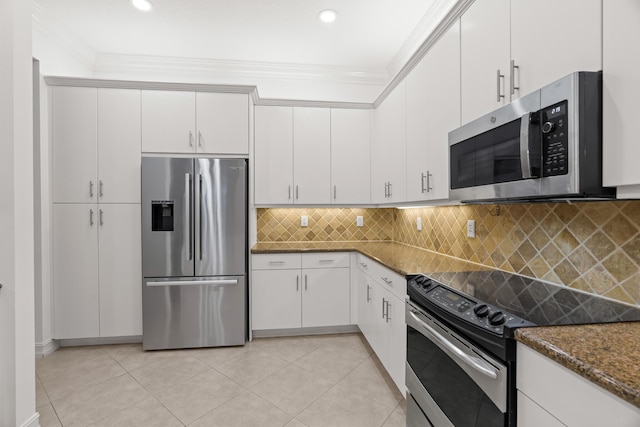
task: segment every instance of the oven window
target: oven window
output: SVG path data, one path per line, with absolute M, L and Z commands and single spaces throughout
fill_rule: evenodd
M 502 413 L 482 390 L 449 356 L 422 334 L 410 326 L 407 326 L 407 361 L 425 388 L 443 412 L 456 427 L 503 427 L 507 425 L 507 415 Z
M 522 172 L 520 158 L 520 119 L 518 119 L 451 146 L 450 150 L 451 160 L 451 189 L 514 181 L 522 179 Z

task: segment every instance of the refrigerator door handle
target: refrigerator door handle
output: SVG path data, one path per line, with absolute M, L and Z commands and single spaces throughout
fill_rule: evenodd
M 186 225 L 187 231 L 185 234 L 185 243 L 188 247 L 189 256 L 189 260 L 193 260 L 193 243 L 192 239 L 193 233 L 193 221 L 191 213 L 191 201 L 192 181 L 190 173 L 185 173 L 185 200 L 186 198 L 185 209 Z
M 202 260 L 203 258 L 203 184 L 202 175 L 199 175 L 199 233 L 199 259 Z
M 218 286 L 237 285 L 239 280 L 235 279 L 221 280 L 195 280 L 173 281 L 147 281 L 146 285 L 151 287 L 170 286 L 188 286 L 213 285 Z

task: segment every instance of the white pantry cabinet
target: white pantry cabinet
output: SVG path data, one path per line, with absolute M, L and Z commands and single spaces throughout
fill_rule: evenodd
M 350 321 L 350 282 L 349 253 L 313 253 L 311 254 L 261 254 L 252 256 L 252 292 L 251 299 L 252 321 L 252 330 L 271 330 L 337 326 L 348 325 Z
M 374 130 L 372 144 L 371 189 L 373 203 L 387 203 L 402 202 L 406 200 L 406 104 L 405 81 L 401 81 L 374 112 Z
M 400 391 L 404 394 L 405 388 L 406 336 L 405 306 L 402 287 L 406 291 L 406 284 L 402 277 L 385 267 L 362 255 L 358 255 L 358 325 L 361 331 Z
M 455 22 L 406 78 L 406 114 L 407 164 L 406 168 L 407 184 L 407 201 L 448 199 L 449 193 L 448 140 L 448 133 L 460 126 L 460 39 L 459 22 Z
M 246 94 L 155 90 L 142 90 L 142 151 L 150 153 L 223 154 L 248 155 L 249 127 L 249 100 Z
M 636 427 L 640 425 L 640 409 L 616 396 L 579 375 L 521 343 L 517 343 L 517 363 L 516 384 L 518 391 L 518 413 L 517 426 L 522 427 L 556 426 L 581 427 L 599 427 L 603 426 Z
M 140 204 L 53 204 L 53 267 L 54 339 L 86 338 L 141 335 L 142 331 L 141 277 L 140 230 Z
M 331 109 L 331 203 L 336 204 L 371 204 L 371 120 L 372 110 L 346 109 Z
M 259 205 L 284 204 L 330 204 L 331 200 L 330 184 L 331 180 L 330 110 L 326 108 L 282 107 L 256 106 L 255 114 L 255 203 Z
M 495 0 L 474 2 L 461 18 L 461 47 L 462 123 L 467 123 L 509 102 L 533 91 L 574 71 L 596 71 L 602 69 L 602 0 L 570 0 L 559 2 L 551 0 Z
M 140 203 L 140 91 L 127 89 L 86 88 L 54 86 L 52 90 L 52 103 L 53 203 Z
M 640 198 L 640 171 L 637 160 L 640 156 L 640 139 L 635 125 L 640 113 L 640 74 L 637 70 L 640 66 L 640 46 L 631 40 L 640 40 L 640 2 L 633 0 L 617 0 L 603 2 L 603 185 L 608 186 L 617 186 L 617 198 Z

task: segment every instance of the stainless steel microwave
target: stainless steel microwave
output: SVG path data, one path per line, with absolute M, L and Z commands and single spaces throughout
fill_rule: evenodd
M 450 189 L 450 199 L 468 202 L 578 198 L 615 198 L 615 189 L 602 187 L 602 72 L 575 72 L 449 133 Z

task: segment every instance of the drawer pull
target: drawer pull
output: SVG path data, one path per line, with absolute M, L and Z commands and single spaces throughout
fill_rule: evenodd
M 360 265 L 364 267 L 365 268 L 367 268 L 367 264 L 366 264 L 362 262 L 360 262 Z
M 382 280 L 389 285 L 392 285 L 393 283 L 393 281 L 388 279 L 389 278 L 383 277 Z
M 322 259 L 318 261 L 321 263 L 331 263 L 335 261 L 336 260 L 330 259 Z
M 268 263 L 271 265 L 276 265 L 283 264 L 286 262 L 284 261 L 269 261 Z

